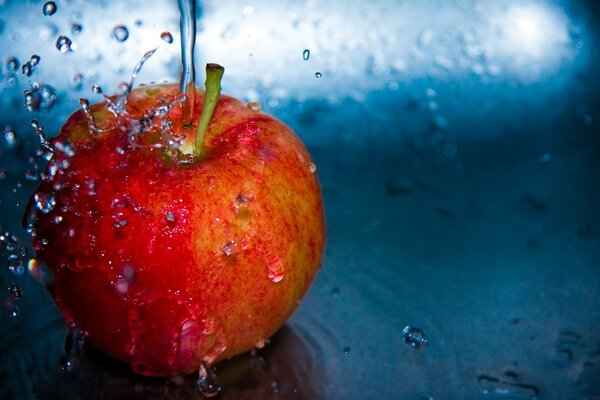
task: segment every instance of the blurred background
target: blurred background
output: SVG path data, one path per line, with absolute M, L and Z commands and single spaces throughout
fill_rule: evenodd
M 259 101 L 263 108 L 292 127 L 307 145 L 317 166 L 326 208 L 328 242 L 322 269 L 299 310 L 266 348 L 223 364 L 216 370 L 222 385 L 221 398 L 364 399 L 600 399 L 600 78 L 600 3 L 592 0 L 312 1 L 205 1 L 198 2 L 197 65 L 215 61 L 226 67 L 223 91 L 248 101 Z M 1 235 L 0 399 L 201 398 L 192 376 L 173 381 L 136 377 L 89 346 L 83 348 L 71 375 L 60 371 L 59 364 L 67 328 L 48 294 L 37 280 L 27 236 L 20 225 L 27 200 L 38 183 L 43 164 L 34 154 L 40 143 L 29 121 L 37 119 L 48 136 L 56 135 L 63 121 L 79 106 L 79 97 L 99 102 L 129 76 L 144 52 L 158 47 L 141 72 L 136 83 L 178 81 L 180 70 L 179 12 L 175 0 L 79 1 L 0 0 L 0 227 Z M 200 67 L 197 84 L 204 82 Z

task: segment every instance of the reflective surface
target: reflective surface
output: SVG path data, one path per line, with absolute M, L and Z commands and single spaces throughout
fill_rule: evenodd
M 322 270 L 299 310 L 266 348 L 219 365 L 220 398 L 383 399 L 532 399 L 600 398 L 600 202 L 600 160 L 599 5 L 591 1 L 539 1 L 361 2 L 199 2 L 197 63 L 218 62 L 226 67 L 223 91 L 255 102 L 290 125 L 307 144 L 316 163 L 326 206 L 328 242 Z M 144 52 L 159 47 L 138 76 L 138 82 L 178 80 L 180 67 L 177 1 L 107 1 L 99 5 L 75 1 L 57 1 L 55 14 L 44 16 L 43 2 L 21 2 L 0 0 L 1 75 L 0 228 L 28 242 L 20 223 L 26 200 L 36 185 L 36 167 L 28 160 L 40 143 L 29 121 L 35 117 L 51 137 L 84 96 L 94 103 L 130 77 L 131 71 Z M 124 366 L 85 346 L 72 375 L 66 375 L 58 368 L 67 329 L 48 295 L 24 264 L 22 276 L 8 253 L 9 239 L 2 241 L 4 307 L 0 325 L 0 398 L 201 398 L 194 376 L 169 381 L 136 377 Z

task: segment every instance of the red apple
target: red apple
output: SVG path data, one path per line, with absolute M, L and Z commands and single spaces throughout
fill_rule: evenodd
M 221 94 L 204 138 L 201 156 L 192 157 L 196 128 L 182 126 L 181 106 L 171 107 L 181 95 L 175 85 L 140 86 L 128 95 L 124 114 L 114 113 L 103 103 L 91 106 L 87 114 L 80 110 L 72 114 L 50 145 L 55 149 L 44 179 L 33 198 L 39 210 L 33 233 L 37 256 L 56 274 L 50 290 L 68 323 L 85 333 L 89 342 L 111 355 L 130 364 L 134 371 L 141 374 L 166 376 L 196 371 L 202 363 L 209 365 L 261 345 L 282 326 L 299 303 L 316 274 L 324 249 L 324 216 L 319 186 L 311 158 L 298 137 L 284 123 L 233 98 Z M 198 90 L 194 115 L 199 115 L 205 99 L 205 92 Z M 178 150 L 168 145 L 184 137 Z M 154 112 L 163 104 L 162 112 Z

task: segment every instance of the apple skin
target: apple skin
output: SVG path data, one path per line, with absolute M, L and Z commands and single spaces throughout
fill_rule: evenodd
M 105 130 L 90 134 L 88 120 L 82 109 L 71 115 L 52 144 L 56 149 L 45 176 L 31 201 L 54 199 L 54 206 L 37 213 L 33 243 L 38 256 L 54 273 L 54 282 L 48 287 L 67 322 L 87 335 L 87 341 L 108 354 L 130 364 L 134 372 L 145 375 L 168 376 L 196 371 L 203 362 L 208 366 L 261 345 L 284 324 L 307 291 L 320 266 L 325 237 L 322 199 L 312 160 L 298 137 L 283 123 L 231 97 L 221 95 L 204 140 L 206 157 L 189 163 L 178 162 L 159 144 L 164 142 L 158 117 L 147 131 L 132 140 L 130 136 L 149 109 L 162 99 L 181 96 L 175 85 L 140 86 L 127 96 L 127 116 L 118 119 L 101 103 L 90 106 L 97 126 Z M 169 113 L 175 133 L 187 135 L 180 149 L 191 152 L 196 126 L 185 129 L 181 123 L 181 107 L 174 106 Z M 205 92 L 198 90 L 195 115 L 200 114 Z M 66 143 L 74 152 L 63 151 Z

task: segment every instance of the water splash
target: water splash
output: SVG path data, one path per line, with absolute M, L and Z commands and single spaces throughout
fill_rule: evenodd
M 184 125 L 190 124 L 193 118 L 194 107 L 196 102 L 195 79 L 194 52 L 196 32 L 196 4 L 195 0 L 178 0 L 181 17 L 180 21 L 181 41 L 182 67 L 180 78 L 180 92 L 186 95 L 188 101 L 182 102 L 183 120 Z
M 155 48 L 145 53 L 140 60 L 133 69 L 129 83 L 127 85 L 127 95 L 130 93 L 133 87 L 135 80 L 136 79 L 138 74 L 142 68 L 145 62 L 156 52 L 157 48 Z

